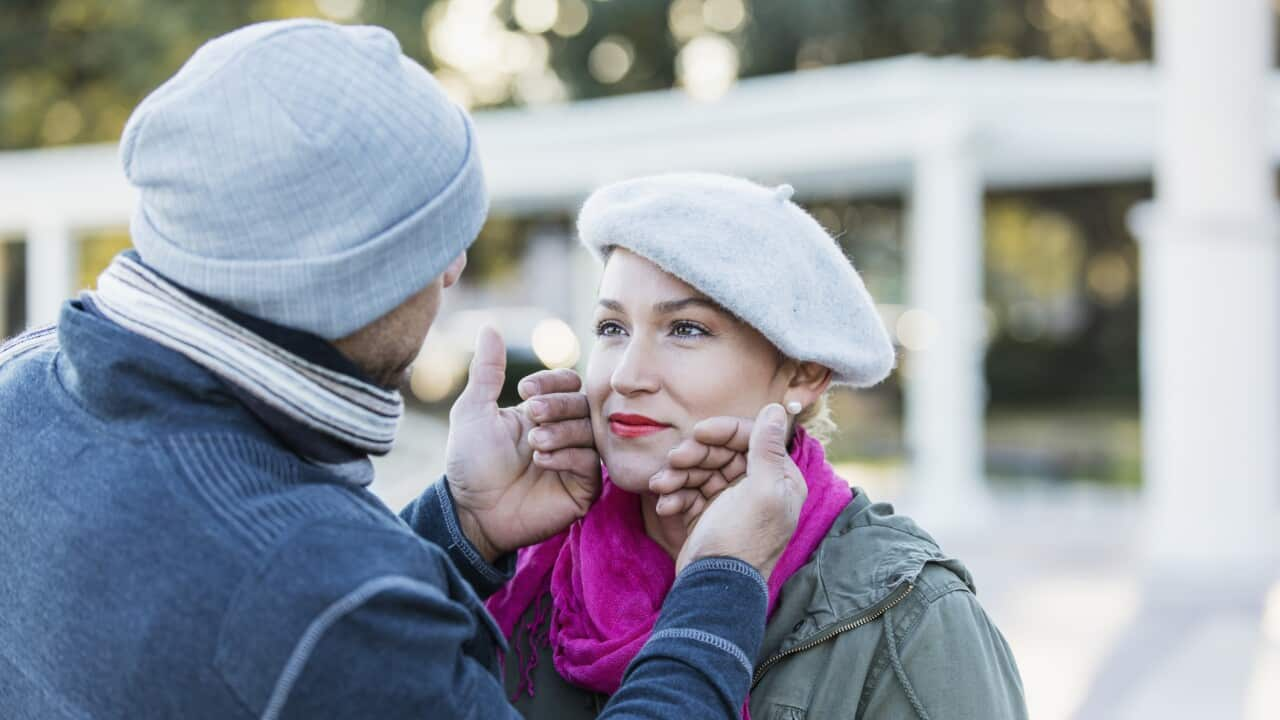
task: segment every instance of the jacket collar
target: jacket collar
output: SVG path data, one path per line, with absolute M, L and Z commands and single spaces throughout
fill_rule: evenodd
M 873 503 L 862 489 L 857 488 L 853 500 L 837 518 L 812 559 L 786 582 L 779 605 L 767 626 L 761 653 L 762 658 L 802 645 L 875 610 L 888 602 L 909 583 L 914 583 L 928 563 L 938 563 L 952 571 L 972 590 L 972 577 L 959 561 L 944 555 L 934 539 L 910 518 L 895 514 L 889 503 Z

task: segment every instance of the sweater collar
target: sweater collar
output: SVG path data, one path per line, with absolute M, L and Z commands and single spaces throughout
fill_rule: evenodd
M 278 405 L 264 400 L 263 395 L 216 373 L 203 369 L 218 390 L 211 395 L 234 398 L 279 441 L 304 459 L 329 467 L 351 481 L 366 485 L 372 478 L 372 468 L 368 460 L 368 448 L 362 448 L 331 432 L 321 431 L 281 410 Z M 247 315 L 216 300 L 169 282 L 171 287 L 185 297 L 265 342 L 295 357 L 335 375 L 348 378 L 353 385 L 373 387 L 372 381 L 352 362 L 329 342 L 315 335 Z M 86 313 L 119 327 L 91 293 L 85 293 L 69 312 Z M 151 273 L 134 251 L 127 251 L 122 257 Z M 136 333 L 130 333 L 131 344 L 157 344 Z M 186 358 L 182 358 L 184 366 L 191 362 Z

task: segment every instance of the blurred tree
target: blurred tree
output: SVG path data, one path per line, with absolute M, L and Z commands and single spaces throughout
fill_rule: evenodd
M 750 76 L 911 53 L 1134 60 L 1151 56 L 1150 6 L 1147 0 L 754 0 L 232 0 L 214 3 L 191 0 L 5 0 L 0 3 L 0 150 L 116 139 L 133 105 L 168 76 L 205 40 L 251 21 L 311 15 L 384 25 L 395 32 L 408 54 L 441 71 L 448 87 L 473 107 L 585 98 L 670 87 L 680 82 L 682 52 L 694 59 L 729 57 L 733 75 Z

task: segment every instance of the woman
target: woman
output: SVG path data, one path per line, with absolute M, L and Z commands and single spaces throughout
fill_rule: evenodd
M 719 417 L 754 418 L 762 406 L 777 401 L 794 414 L 790 455 L 809 488 L 796 533 L 769 578 L 769 617 L 744 718 L 1024 718 L 1021 681 L 1007 644 L 976 601 L 969 573 L 911 521 L 870 500 L 834 474 L 816 437 L 829 428 L 824 398 L 831 383 L 872 386 L 893 368 L 892 344 L 860 279 L 831 237 L 790 199 L 790 186 L 768 189 L 740 179 L 702 173 L 643 178 L 607 186 L 589 197 L 579 219 L 580 237 L 605 264 L 599 291 L 596 332 L 585 383 L 605 479 L 602 495 L 583 518 L 559 536 L 521 552 L 513 581 L 487 604 L 512 643 L 505 664 L 506 686 L 525 717 L 537 720 L 593 718 L 619 685 L 627 665 L 646 640 L 674 578 L 674 560 L 685 538 L 685 494 L 675 493 L 661 508 L 652 489 L 674 477 L 670 455 L 699 447 L 693 429 Z

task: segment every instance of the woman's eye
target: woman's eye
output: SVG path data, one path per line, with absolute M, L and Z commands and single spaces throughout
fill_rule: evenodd
M 672 334 L 678 337 L 696 337 L 709 335 L 709 332 L 703 327 L 695 323 L 686 321 L 673 323 L 672 330 Z
M 618 336 L 626 333 L 620 324 L 614 321 L 606 320 L 597 324 L 596 329 L 597 336 Z

